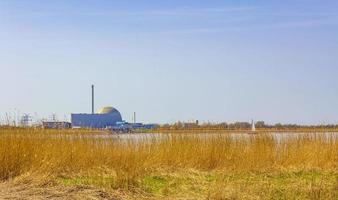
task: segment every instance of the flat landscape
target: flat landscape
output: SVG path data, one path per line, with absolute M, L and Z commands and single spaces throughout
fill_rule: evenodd
M 212 134 L 191 132 L 187 134 L 173 132 L 164 134 L 152 133 L 132 135 L 114 135 L 101 131 L 79 130 L 50 130 L 26 128 L 0 128 L 0 199 L 217 199 L 316 199 L 335 200 L 338 196 L 338 135 L 334 132 L 289 133 L 283 137 L 283 133 L 275 134 L 266 132 L 258 134 L 214 132 Z
M 253 0 L 136 0 L 0 0 L 0 200 L 293 200 L 338 200 L 338 0 L 287 0 L 281 1 Z

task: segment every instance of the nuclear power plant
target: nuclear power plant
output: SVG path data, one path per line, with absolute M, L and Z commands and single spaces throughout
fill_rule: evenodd
M 116 126 L 118 122 L 122 122 L 122 118 L 120 112 L 116 109 L 112 107 L 108 106 L 110 107 L 105 107 L 101 109 L 98 113 L 86 114 L 71 114 L 71 123 L 73 128 L 104 128 Z
M 134 120 L 133 123 L 129 123 L 123 120 L 120 112 L 115 108 L 111 106 L 104 107 L 100 109 L 96 114 L 94 111 L 94 100 L 95 102 L 94 93 L 94 85 L 92 85 L 92 95 L 91 114 L 80 113 L 78 114 L 71 114 L 71 128 L 83 128 L 106 129 L 110 129 L 114 131 L 122 131 L 136 129 L 151 129 L 156 126 L 152 124 L 148 124 L 136 123 L 136 113 L 134 112 L 133 116 Z M 51 127 L 56 127 L 54 126 L 48 126 Z
M 95 99 L 94 94 L 94 85 L 92 85 L 92 99 L 91 97 L 92 103 L 91 114 L 71 114 L 71 123 L 73 128 L 95 128 L 99 129 L 116 126 L 118 122 L 122 122 L 122 117 L 119 111 L 116 109 L 110 106 L 104 107 L 97 112 L 99 113 L 94 113 L 94 103 Z

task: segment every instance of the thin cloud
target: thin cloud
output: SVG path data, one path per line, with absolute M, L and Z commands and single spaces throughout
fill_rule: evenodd
M 169 15 L 173 16 L 178 15 L 201 15 L 220 14 L 229 14 L 238 12 L 251 11 L 255 10 L 258 8 L 256 7 L 224 7 L 222 8 L 188 8 L 169 10 L 161 10 L 144 12 L 143 14 L 147 14 L 164 15 Z
M 267 30 L 286 29 L 309 28 L 323 26 L 334 25 L 338 25 L 338 19 L 334 19 L 326 20 L 328 19 L 324 19 L 322 20 L 307 20 L 299 21 L 287 22 L 283 22 L 267 24 L 245 25 L 238 25 L 234 24 L 221 26 L 217 27 L 204 27 L 185 29 L 181 29 L 169 31 L 165 31 L 168 33 L 179 34 L 186 34 L 211 33 L 234 32 L 239 32 L 256 31 Z
M 251 11 L 256 9 L 258 7 L 250 7 L 246 6 L 244 7 L 234 7 L 212 8 L 191 8 L 185 7 L 187 8 L 169 9 L 168 10 L 162 9 L 155 10 L 133 11 L 123 11 L 101 12 L 87 12 L 81 13 L 79 14 L 86 15 L 93 15 L 108 16 L 112 15 L 131 16 L 197 16 L 204 15 L 221 14 L 238 12 Z
M 115 16 L 159 16 L 157 17 L 166 16 L 199 16 L 204 15 L 221 14 L 241 12 L 247 11 L 251 11 L 256 9 L 256 7 L 243 6 L 241 7 L 233 7 L 211 8 L 193 8 L 185 7 L 187 8 L 167 9 L 139 10 L 123 10 L 101 11 L 79 11 L 75 12 L 71 11 L 54 11 L 48 12 L 50 11 L 29 12 L 21 13 L 21 16 L 45 17 L 69 16 L 100 16 L 104 17 Z M 11 12 L 3 12 L 2 15 L 11 15 Z
M 280 17 L 287 16 L 310 16 L 323 17 L 338 16 L 338 13 L 334 12 L 325 12 L 327 13 L 319 12 L 306 12 L 288 11 L 280 11 L 276 12 L 262 12 L 257 14 L 261 15 L 278 16 L 282 16 Z
M 319 19 L 315 20 L 305 20 L 301 21 L 285 22 L 273 24 L 267 26 L 263 26 L 260 28 L 273 29 L 277 29 L 282 28 L 280 29 L 289 28 L 301 28 L 314 27 L 326 25 L 338 25 L 338 19 Z

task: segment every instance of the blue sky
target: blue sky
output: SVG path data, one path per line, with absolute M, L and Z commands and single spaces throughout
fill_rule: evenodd
M 90 86 L 93 82 L 96 86 L 96 108 L 107 105 L 112 105 L 119 109 L 125 119 L 130 121 L 134 110 L 138 113 L 138 121 L 161 123 L 194 120 L 217 122 L 264 120 L 269 123 L 296 123 L 307 124 L 338 123 L 338 5 L 338 1 L 331 0 L 255 1 L 215 1 L 181 0 L 166 1 L 62 0 L 55 1 L 29 0 L 0 0 L 0 81 L 2 94 L 0 100 L 0 116 L 17 111 L 48 118 L 53 112 L 62 119 L 72 113 L 81 113 L 90 112 Z

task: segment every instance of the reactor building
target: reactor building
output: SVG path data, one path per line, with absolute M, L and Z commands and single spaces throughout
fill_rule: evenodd
M 71 124 L 66 124 L 70 127 L 75 128 L 83 128 L 102 129 L 106 129 L 111 130 L 117 132 L 129 132 L 130 130 L 141 129 L 152 129 L 157 126 L 153 124 L 148 124 L 136 123 L 136 114 L 134 111 L 134 123 L 129 123 L 122 120 L 122 117 L 119 111 L 113 107 L 110 106 L 104 107 L 94 114 L 94 85 L 92 85 L 92 114 L 71 114 Z M 58 128 L 65 125 L 57 122 L 49 123 L 46 122 L 44 125 L 47 128 Z
M 122 118 L 120 112 L 116 109 L 110 106 L 105 107 L 101 109 L 100 109 L 98 113 L 94 113 L 94 85 L 92 85 L 92 113 L 90 114 L 71 114 L 71 124 L 73 128 L 90 128 L 101 129 L 114 126 L 118 123 L 117 122 L 122 122 Z
M 73 128 L 94 128 L 101 129 L 114 126 L 119 122 L 122 122 L 122 118 L 120 112 L 116 109 L 112 107 L 108 106 L 101 109 L 100 109 L 98 113 L 86 114 L 71 114 L 71 123 Z

